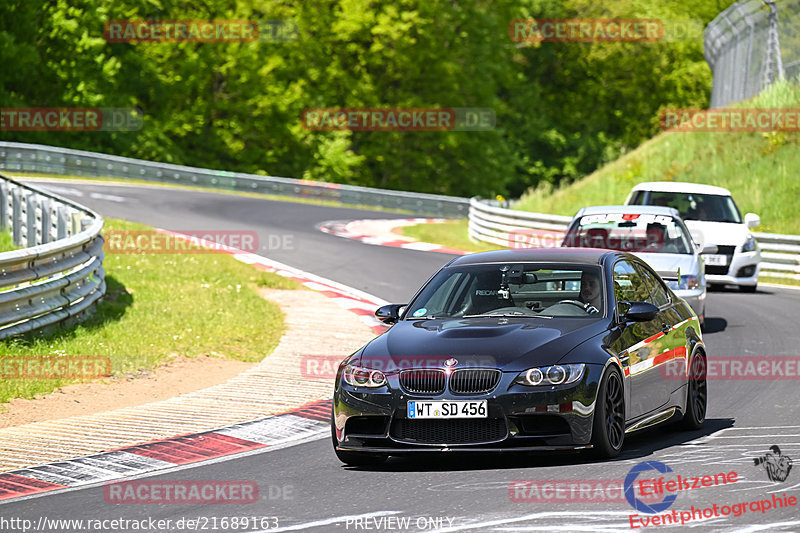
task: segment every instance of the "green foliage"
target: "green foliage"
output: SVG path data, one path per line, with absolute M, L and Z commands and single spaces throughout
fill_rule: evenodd
M 662 133 L 630 153 L 580 180 L 557 188 L 543 187 L 532 189 L 521 198 L 518 209 L 571 216 L 585 205 L 622 204 L 633 186 L 642 181 L 683 181 L 722 186 L 730 190 L 742 213 L 754 212 L 760 215 L 762 221 L 757 231 L 795 234 L 800 233 L 800 220 L 797 216 L 796 198 L 800 198 L 800 181 L 796 178 L 800 170 L 800 132 L 779 131 L 769 133 L 747 132 L 670 132 Z M 757 97 L 737 105 L 744 108 L 796 108 L 800 106 L 800 79 L 792 81 L 779 82 Z
M 653 0 L 613 0 L 599 4 L 585 0 L 467 0 L 456 2 L 440 0 L 316 0 L 312 2 L 264 0 L 207 0 L 201 3 L 179 0 L 14 0 L 0 4 L 0 107 L 88 106 L 141 108 L 146 118 L 142 130 L 130 132 L 0 132 L 0 139 L 56 145 L 174 163 L 390 188 L 462 195 L 519 194 L 531 185 L 576 179 L 633 148 L 655 132 L 659 107 L 706 106 L 711 81 L 699 41 L 656 43 L 515 43 L 507 33 L 510 20 L 531 17 L 624 17 L 699 18 L 704 25 L 731 1 L 683 0 L 666 3 Z M 435 107 L 493 107 L 498 128 L 483 132 L 327 132 L 304 129 L 299 116 L 307 107 Z M 230 43 L 107 43 L 102 36 L 105 21 L 119 19 L 220 19 L 288 20 L 297 25 L 297 40 Z

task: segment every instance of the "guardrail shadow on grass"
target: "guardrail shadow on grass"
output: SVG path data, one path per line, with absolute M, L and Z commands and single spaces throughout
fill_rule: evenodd
M 75 336 L 76 329 L 79 325 L 88 330 L 93 330 L 101 327 L 108 323 L 121 320 L 129 307 L 133 304 L 134 298 L 128 291 L 125 286 L 112 275 L 105 274 L 106 292 L 102 299 L 91 311 L 88 316 L 82 314 L 50 326 L 13 337 L 0 341 L 0 346 L 5 342 L 11 341 L 23 345 L 35 340 L 40 341 L 44 340 L 55 341 Z

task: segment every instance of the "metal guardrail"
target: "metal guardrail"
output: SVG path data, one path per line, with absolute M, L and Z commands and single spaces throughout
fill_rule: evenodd
M 533 213 L 492 206 L 490 202 L 473 198 L 470 202 L 469 225 L 469 235 L 472 239 L 512 248 L 559 246 L 565 230 L 571 217 Z M 800 280 L 800 236 L 753 232 L 753 236 L 757 239 L 762 255 L 760 274 L 772 277 Z
M 103 258 L 102 218 L 94 212 L 71 201 L 0 175 L 0 230 L 10 231 L 15 245 L 25 248 L 0 253 L 0 339 L 31 331 L 67 320 L 80 318 L 102 297 L 106 288 L 102 264 Z
M 24 143 L 0 142 L 0 168 L 10 171 L 39 172 L 73 176 L 100 177 L 115 177 L 187 185 L 336 201 L 348 204 L 364 205 L 404 210 L 421 215 L 466 217 L 469 207 L 469 199 L 442 195 L 414 193 L 289 178 L 257 175 L 199 168 L 140 160 L 91 152 Z
M 796 30 L 800 17 L 800 0 L 740 0 L 724 10 L 707 26 L 704 36 L 704 55 L 713 73 L 713 83 L 710 106 L 714 108 L 725 106 L 756 95 L 777 80 L 785 78 L 792 79 L 800 75 L 800 49 L 796 37 Z

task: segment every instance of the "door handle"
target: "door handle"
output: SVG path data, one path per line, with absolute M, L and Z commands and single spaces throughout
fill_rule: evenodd
M 670 330 L 671 328 L 672 327 L 666 324 L 663 324 L 662 327 L 662 332 L 664 333 L 668 333 Z

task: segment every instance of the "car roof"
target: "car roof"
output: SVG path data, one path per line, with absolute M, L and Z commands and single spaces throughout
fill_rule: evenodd
M 679 218 L 679 213 L 675 208 L 663 206 L 641 205 L 609 205 L 605 206 L 593 206 L 581 208 L 576 214 L 575 218 L 582 216 L 596 214 L 623 213 L 624 214 L 643 214 L 666 215 Z
M 686 182 L 673 182 L 662 181 L 658 182 L 645 182 L 637 184 L 632 191 L 639 191 L 646 190 L 660 192 L 677 192 L 731 196 L 730 191 L 722 187 Z
M 462 256 L 452 261 L 448 266 L 491 263 L 550 262 L 601 265 L 608 255 L 630 255 L 615 251 L 591 248 L 521 248 L 477 253 Z

